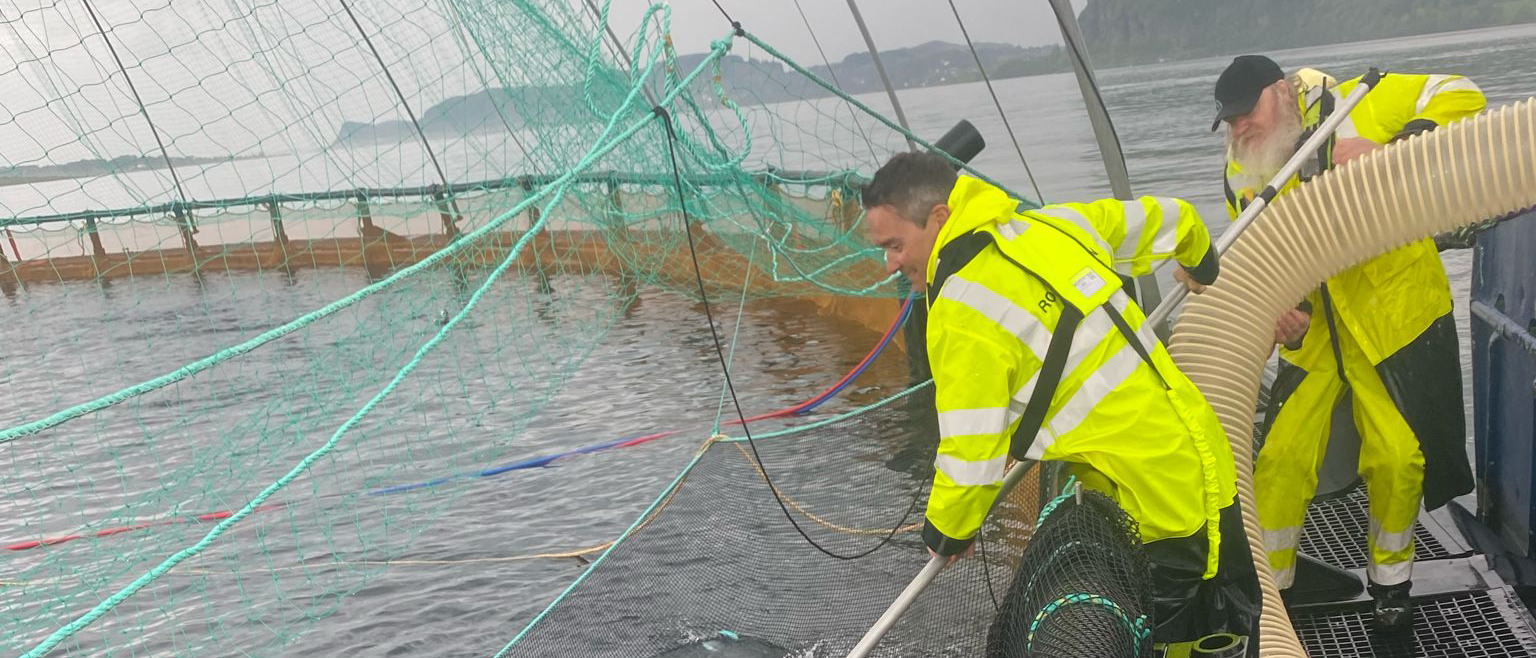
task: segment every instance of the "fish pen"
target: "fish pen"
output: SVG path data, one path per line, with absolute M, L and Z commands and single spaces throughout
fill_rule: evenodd
M 679 55 L 672 45 L 670 5 L 652 5 L 633 26 L 609 20 L 610 2 L 419 0 L 383 5 L 346 2 L 110 3 L 86 0 L 7 12 L 1 127 L 26 125 L 0 167 L 0 459 L 0 654 L 24 656 L 137 655 L 838 656 L 846 655 L 925 565 L 920 531 L 938 435 L 922 346 L 923 301 L 887 270 L 863 235 L 858 189 L 888 156 L 914 148 L 941 152 L 968 175 L 993 178 L 890 117 L 898 109 L 860 98 L 729 18 L 706 54 Z M 1146 583 L 1135 529 L 1110 499 L 1074 488 L 1046 467 L 1030 469 L 982 526 L 977 556 L 948 567 L 892 626 L 873 655 L 1051 655 L 1046 644 L 1108 657 L 1149 655 Z M 1511 579 L 1445 514 L 1426 516 L 1419 533 L 1428 585 L 1411 645 L 1370 644 L 1368 601 L 1337 577 L 1365 565 L 1363 496 L 1354 492 L 1315 507 L 1302 542 L 1331 588 L 1293 607 L 1294 632 L 1312 655 L 1526 656 L 1536 652 L 1536 633 Z M 1041 200 L 1000 184 L 1025 209 Z

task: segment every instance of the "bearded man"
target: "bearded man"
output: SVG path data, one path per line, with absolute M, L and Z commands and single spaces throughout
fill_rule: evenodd
M 1408 628 L 1414 615 L 1410 595 L 1415 526 L 1421 503 L 1431 510 L 1474 488 L 1467 457 L 1458 346 L 1448 281 L 1433 240 L 1424 239 L 1358 264 L 1328 279 L 1278 322 L 1275 335 L 1282 356 L 1266 420 L 1266 438 L 1254 468 L 1258 514 L 1269 559 L 1282 590 L 1294 583 L 1297 547 L 1307 507 L 1315 492 L 1333 408 L 1349 393 L 1361 442 L 1358 471 L 1366 484 L 1369 501 L 1369 585 L 1377 628 Z M 1267 56 L 1246 55 L 1235 58 L 1218 80 L 1214 94 L 1220 106 L 1212 131 L 1227 123 L 1226 200 L 1233 218 L 1261 191 L 1297 149 L 1359 83 L 1359 77 L 1333 87 L 1331 79 L 1309 69 L 1289 77 Z M 1382 146 L 1478 113 L 1487 103 L 1473 82 L 1461 76 L 1388 73 L 1357 105 L 1330 138 L 1280 190 L 1282 194 L 1318 174 Z

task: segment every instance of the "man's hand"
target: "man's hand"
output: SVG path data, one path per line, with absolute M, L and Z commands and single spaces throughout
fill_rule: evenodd
M 1184 268 L 1180 267 L 1175 267 L 1173 274 L 1174 279 L 1182 284 L 1191 292 L 1195 294 L 1201 294 L 1206 290 L 1207 286 L 1196 281 L 1192 278 Z
M 944 565 L 946 569 L 963 557 L 968 558 L 973 556 L 975 551 L 975 543 L 973 542 L 966 550 L 961 553 L 955 554 L 948 557 Z M 941 557 L 931 548 L 927 548 L 931 557 Z
M 1380 147 L 1380 145 L 1368 139 L 1361 137 L 1337 139 L 1333 148 L 1333 164 L 1342 165 Z
M 1285 345 L 1291 345 L 1301 340 L 1307 332 L 1310 321 L 1310 314 L 1297 309 L 1289 309 L 1277 321 L 1275 332 L 1275 343 Z

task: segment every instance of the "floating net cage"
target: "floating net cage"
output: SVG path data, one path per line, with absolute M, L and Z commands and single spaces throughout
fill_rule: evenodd
M 760 300 L 859 300 L 884 324 L 899 319 L 906 295 L 859 233 L 858 185 L 912 136 L 748 32 L 725 29 L 708 54 L 678 57 L 669 44 L 670 8 L 653 6 L 636 25 L 609 23 L 606 4 L 449 0 L 379 3 L 279 2 L 30 3 L 0 14 L 0 87 L 7 95 L 0 117 L 0 381 L 11 404 L 1 405 L 0 652 L 9 655 L 257 655 L 355 651 L 363 639 L 399 634 L 393 648 L 416 654 L 650 656 L 704 642 L 731 642 L 824 656 L 847 650 L 924 562 L 918 532 L 936 435 L 926 388 L 893 352 L 857 367 L 873 383 L 810 417 L 778 412 L 751 424 L 756 441 L 745 443 L 725 390 L 712 329 L 728 354 L 750 343 L 800 349 L 755 323 Z M 979 655 L 1032 532 L 1042 496 L 1033 482 L 1008 499 L 983 531 L 984 556 L 947 571 L 881 645 L 887 655 Z M 444 605 L 410 612 L 410 632 L 361 619 L 391 607 L 354 608 L 410 564 L 461 574 L 429 592 Z M 439 536 L 443 518 L 466 509 L 520 514 L 484 529 L 503 549 L 492 556 L 467 551 Z M 774 368 L 799 373 L 805 400 L 826 386 L 799 366 L 730 361 L 748 414 L 766 410 L 752 392 Z M 675 480 L 626 476 L 623 447 L 667 440 Z M 591 422 L 627 414 L 686 428 L 606 437 Z M 593 504 L 563 500 L 571 488 L 592 490 L 624 520 L 588 527 Z M 615 382 L 594 360 L 667 375 Z M 578 471 L 536 468 L 578 454 Z M 525 576 L 541 594 L 505 594 Z M 507 596 L 497 606 L 475 601 L 485 591 Z M 461 575 L 475 569 L 504 569 L 479 580 Z M 718 326 L 704 324 L 707 298 Z

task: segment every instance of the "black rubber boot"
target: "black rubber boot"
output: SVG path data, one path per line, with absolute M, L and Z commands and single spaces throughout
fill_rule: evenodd
M 1377 630 L 1386 631 L 1404 631 L 1412 627 L 1414 615 L 1414 605 L 1410 596 L 1411 582 L 1405 582 L 1397 585 L 1383 586 L 1372 583 L 1367 587 L 1373 599 L 1373 621 Z

